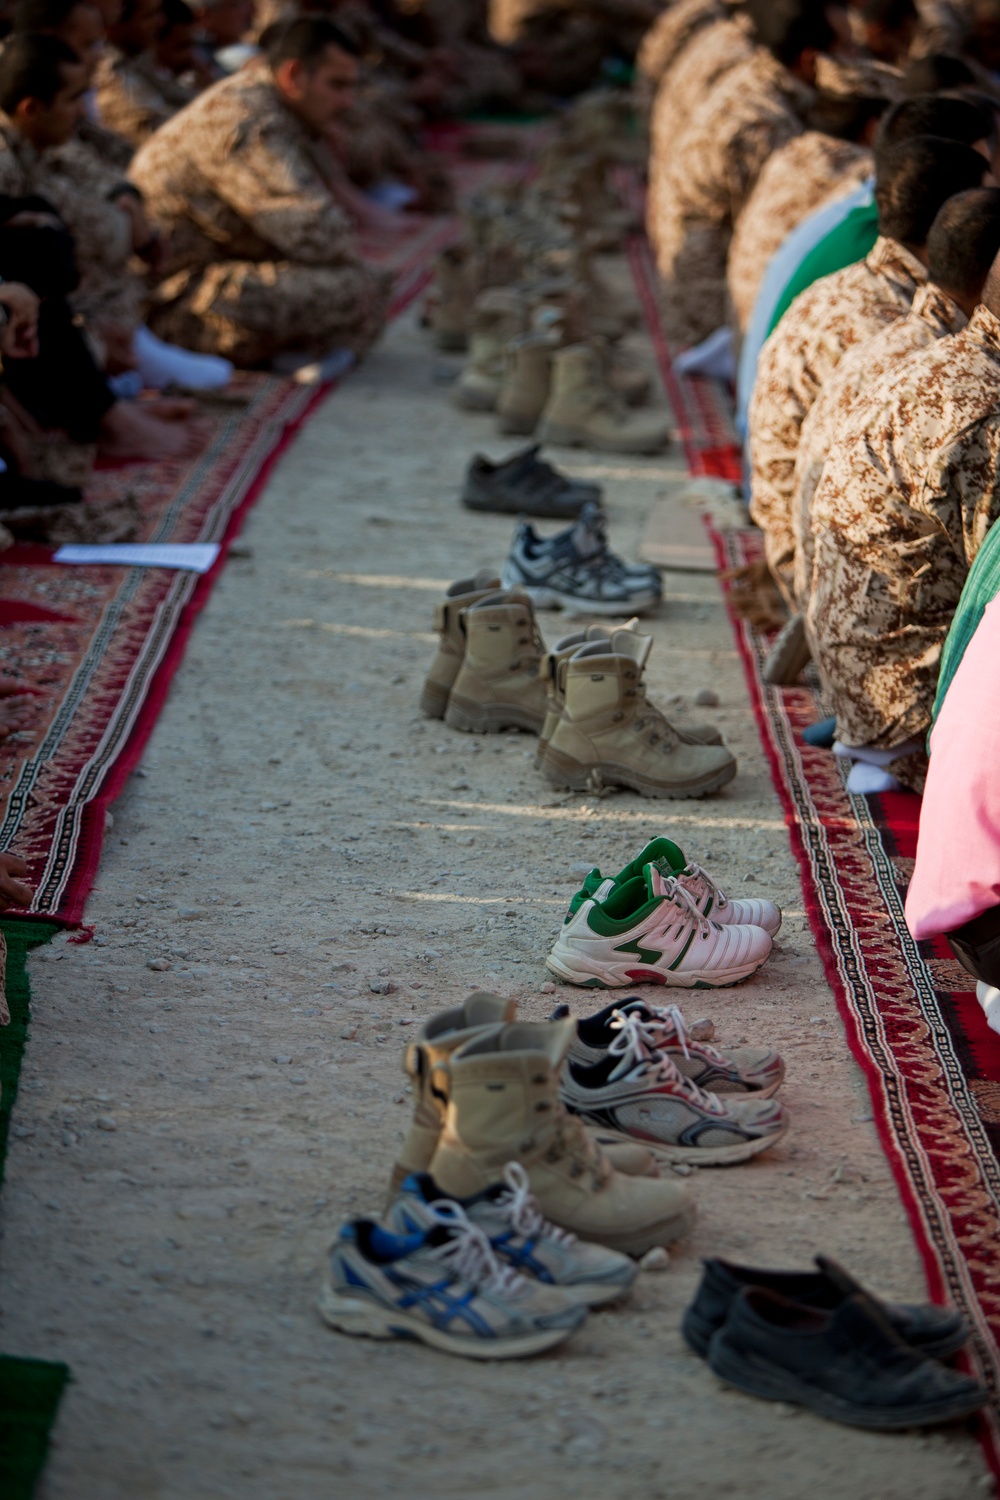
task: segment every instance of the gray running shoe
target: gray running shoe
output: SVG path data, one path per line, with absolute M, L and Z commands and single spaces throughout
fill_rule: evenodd
M 486 1235 L 498 1260 L 536 1281 L 566 1289 L 589 1306 L 602 1305 L 624 1296 L 636 1280 L 638 1269 L 634 1261 L 621 1252 L 578 1240 L 574 1234 L 559 1228 L 543 1217 L 530 1187 L 527 1171 L 517 1162 L 507 1163 L 503 1181 L 460 1203 L 469 1221 Z M 388 1226 L 401 1235 L 426 1230 L 439 1221 L 438 1210 L 448 1199 L 428 1174 L 414 1174 L 406 1179 L 388 1215 Z
M 496 464 L 482 455 L 475 455 L 469 464 L 461 499 L 464 506 L 472 510 L 515 515 L 521 514 L 561 520 L 574 520 L 588 502 L 600 506 L 602 491 L 599 485 L 569 478 L 539 457 L 539 445 L 533 445 Z
M 563 608 L 570 612 L 610 616 L 632 613 L 636 615 L 654 607 L 662 598 L 662 585 L 658 571 L 629 566 L 609 550 L 601 514 L 595 505 L 586 505 L 574 526 L 550 539 L 541 538 L 527 521 L 519 525 L 501 576 L 506 589 L 517 588 L 527 593 L 537 608 Z

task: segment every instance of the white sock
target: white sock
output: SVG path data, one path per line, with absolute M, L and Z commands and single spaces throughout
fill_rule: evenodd
M 847 782 L 847 790 L 856 794 L 867 794 L 902 790 L 901 783 L 887 771 L 880 767 L 859 761 L 853 764 Z
M 880 750 L 865 746 L 849 746 L 838 740 L 834 741 L 833 752 L 836 756 L 871 765 L 883 767 L 922 748 L 923 741 L 914 739 L 886 750 Z
M 196 390 L 214 390 L 225 386 L 233 376 L 233 366 L 229 361 L 216 356 L 199 354 L 169 344 L 159 339 L 146 326 L 140 326 L 135 333 L 133 341 L 133 353 L 137 368 L 147 386 L 158 389 L 174 384 Z
M 302 384 L 321 384 L 338 378 L 348 372 L 357 361 L 352 350 L 342 348 L 333 350 L 318 360 L 306 355 L 289 352 L 276 356 L 271 367 L 274 373 L 292 378 Z
M 977 998 L 983 1010 L 989 1027 L 996 1032 L 1000 1033 L 1000 990 L 981 981 L 976 984 L 976 992 Z

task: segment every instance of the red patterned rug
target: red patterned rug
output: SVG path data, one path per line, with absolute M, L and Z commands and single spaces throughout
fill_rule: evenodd
M 245 513 L 259 495 L 274 464 L 304 422 L 330 393 L 259 375 L 238 375 L 233 405 L 210 407 L 211 440 L 191 464 L 127 464 L 98 472 L 87 494 L 99 503 L 131 496 L 142 512 L 139 540 L 151 542 L 219 542 L 224 545 L 216 566 L 204 576 L 162 569 L 54 565 L 49 547 L 19 545 L 0 555 L 0 674 L 14 678 L 28 690 L 30 725 L 0 743 L 0 849 L 13 849 L 28 861 L 36 895 L 31 914 L 78 924 L 97 868 L 107 811 L 140 756 L 182 655 L 191 629 L 225 562 L 226 544 L 239 532 Z M 396 272 L 391 316 L 400 315 L 427 282 L 435 255 L 461 233 L 457 216 L 415 220 L 382 261 Z M 460 151 L 471 128 L 453 132 L 446 151 L 459 197 L 526 172 L 524 162 L 464 160 Z
M 922 1256 L 931 1296 L 960 1306 L 973 1330 L 968 1363 L 995 1396 L 979 1423 L 984 1450 L 994 1473 L 1000 1475 L 1000 1037 L 989 1030 L 967 975 L 943 940 L 917 944 L 905 926 L 904 903 L 916 850 L 921 799 L 910 793 L 865 797 L 847 793 L 845 762 L 802 742 L 802 730 L 828 712 L 811 685 L 780 689 L 764 683 L 761 670 L 771 642 L 729 611 L 762 740 L 800 870 L 806 913 L 845 1027 L 848 1043 L 867 1080 L 875 1123 Z M 719 382 L 678 378 L 658 317 L 655 272 L 645 241 L 635 241 L 630 250 L 632 267 L 691 472 L 738 481 L 741 465 L 728 389 Z M 763 556 L 761 532 L 749 529 L 712 533 L 720 571 L 755 562 Z

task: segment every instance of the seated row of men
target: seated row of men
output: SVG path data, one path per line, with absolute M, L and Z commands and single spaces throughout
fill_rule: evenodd
M 972 562 L 1000 511 L 1000 196 L 995 173 L 1000 89 L 982 63 L 1000 63 L 995 0 L 970 0 L 964 22 L 978 34 L 980 59 L 927 55 L 898 72 L 917 29 L 911 0 L 889 5 L 760 7 L 752 0 L 725 10 L 704 0 L 677 0 L 653 34 L 689 29 L 655 99 L 651 188 L 667 318 L 675 338 L 701 338 L 726 323 L 749 344 L 764 301 L 773 331 L 750 361 L 752 388 L 747 424 L 751 516 L 764 530 L 767 564 L 798 621 L 836 715 L 836 750 L 852 760 L 851 788 L 922 787 L 942 649 Z M 688 119 L 666 163 L 656 158 L 656 119 L 671 111 Z M 837 101 L 817 97 L 816 80 L 836 76 L 883 80 L 881 94 L 849 84 Z M 876 58 L 857 56 L 858 22 L 879 23 Z M 788 284 L 780 296 L 769 282 L 777 266 Z M 825 110 L 841 128 L 817 128 Z M 695 103 L 685 93 L 693 84 L 703 91 Z M 939 92 L 911 93 L 915 81 Z

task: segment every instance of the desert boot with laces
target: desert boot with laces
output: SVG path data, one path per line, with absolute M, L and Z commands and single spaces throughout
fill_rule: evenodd
M 450 694 L 445 720 L 451 728 L 474 733 L 489 733 L 517 727 L 538 735 L 544 723 L 546 696 L 540 669 L 544 648 L 529 597 L 516 589 L 486 596 L 460 614 L 460 627 L 465 639 L 464 657 Z
M 421 711 L 428 717 L 440 719 L 444 717 L 452 687 L 460 669 L 465 652 L 465 636 L 460 623 L 460 611 L 499 589 L 501 580 L 486 569 L 471 578 L 457 581 L 448 588 L 445 598 L 436 608 L 435 623 L 439 639 L 437 650 L 424 682 L 420 702 Z
M 511 1024 L 472 1041 L 452 1055 L 447 1072 L 448 1102 L 445 1125 L 429 1171 L 439 1188 L 452 1197 L 465 1200 L 502 1181 L 505 1167 L 513 1159 L 523 1166 L 540 1213 L 550 1222 L 580 1237 L 635 1256 L 684 1236 L 693 1224 L 694 1210 L 685 1188 L 674 1179 L 627 1176 L 618 1173 L 579 1119 L 567 1112 L 559 1097 L 559 1079 L 573 1033 L 573 1022 Z

